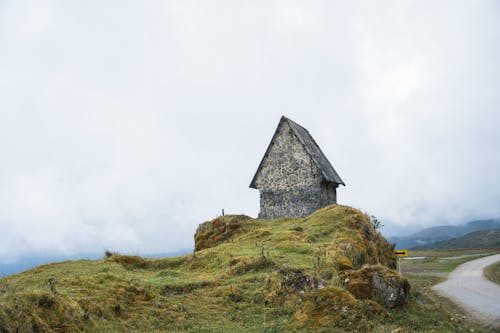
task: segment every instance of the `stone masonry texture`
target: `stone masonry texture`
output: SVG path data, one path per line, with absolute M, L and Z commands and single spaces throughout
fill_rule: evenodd
M 253 183 L 260 193 L 260 211 L 259 218 L 266 219 L 272 219 L 286 216 L 297 217 L 303 217 L 322 207 L 332 204 L 336 204 L 336 190 L 338 184 L 324 180 L 320 170 L 292 129 L 287 121 L 281 122 L 256 175 Z

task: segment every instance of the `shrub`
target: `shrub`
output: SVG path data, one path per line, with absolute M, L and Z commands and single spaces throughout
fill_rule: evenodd
M 122 266 L 127 269 L 142 269 L 146 267 L 146 261 L 142 258 L 138 256 L 123 255 L 115 253 L 114 252 L 111 256 L 106 259 L 107 260 L 118 263 Z
M 256 258 L 250 259 L 246 257 L 242 256 L 238 256 L 231 259 L 229 263 L 230 266 L 229 273 L 233 275 L 239 275 L 244 274 L 249 272 L 253 272 L 261 270 L 272 267 L 276 264 L 272 260 L 265 256 L 260 256 Z

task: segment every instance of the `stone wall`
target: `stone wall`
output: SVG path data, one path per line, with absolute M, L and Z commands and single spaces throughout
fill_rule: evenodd
M 303 217 L 326 205 L 336 203 L 336 186 L 331 183 L 324 183 L 317 167 L 287 123 L 284 123 L 276 135 L 263 162 L 259 175 L 254 183 L 260 192 L 260 211 L 259 218 L 270 219 L 286 216 Z

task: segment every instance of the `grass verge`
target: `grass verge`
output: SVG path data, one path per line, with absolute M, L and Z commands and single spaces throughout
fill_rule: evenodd
M 484 271 L 484 274 L 487 279 L 495 283 L 500 285 L 500 262 L 496 262 L 498 263 L 495 263 L 486 267 Z

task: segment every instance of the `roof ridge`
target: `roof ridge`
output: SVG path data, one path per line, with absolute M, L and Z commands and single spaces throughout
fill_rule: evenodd
M 315 163 L 324 178 L 329 181 L 336 183 L 341 184 L 345 186 L 345 184 L 340 177 L 324 154 L 319 146 L 308 130 L 299 124 L 292 120 L 282 115 L 282 119 L 286 120 L 291 126 L 290 126 L 293 132 L 308 154 L 312 159 Z M 310 140 L 313 147 L 310 146 L 306 141 Z M 297 129 L 304 131 L 305 133 L 300 133 Z M 313 152 L 312 148 L 316 149 L 317 153 Z M 331 175 L 327 174 L 327 171 L 332 173 Z M 308 137 L 304 139 L 304 134 Z

